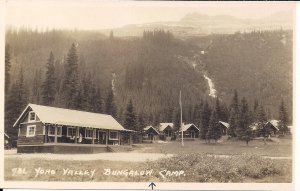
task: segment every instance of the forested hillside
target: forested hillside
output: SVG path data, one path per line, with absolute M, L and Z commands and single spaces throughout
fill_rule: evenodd
M 174 122 L 178 119 L 179 91 L 182 91 L 184 121 L 201 125 L 201 115 L 215 105 L 215 98 L 209 97 L 209 87 L 203 74 L 208 74 L 215 84 L 221 107 L 223 120 L 229 121 L 229 105 L 235 89 L 247 100 L 251 109 L 256 99 L 268 112 L 268 116 L 274 118 L 278 117 L 278 108 L 282 98 L 288 106 L 288 112 L 292 114 L 292 33 L 288 31 L 255 32 L 242 34 L 238 33 L 231 35 L 211 35 L 183 40 L 176 39 L 171 33 L 160 30 L 152 31 L 144 31 L 142 37 L 120 38 L 114 37 L 113 32 L 107 37 L 98 32 L 78 31 L 49 31 L 41 33 L 28 30 L 9 30 L 6 34 L 6 98 L 5 103 L 6 131 L 12 135 L 16 133 L 10 130 L 13 123 L 27 103 L 34 103 L 111 114 L 123 124 L 128 112 L 128 105 L 132 106 L 136 117 L 137 129 L 149 124 L 155 125 L 161 122 Z

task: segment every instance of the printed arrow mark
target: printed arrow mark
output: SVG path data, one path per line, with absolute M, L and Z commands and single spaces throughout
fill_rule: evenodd
M 151 184 L 147 187 L 150 187 L 150 185 L 153 191 L 153 186 L 157 187 L 156 186 L 152 181 Z

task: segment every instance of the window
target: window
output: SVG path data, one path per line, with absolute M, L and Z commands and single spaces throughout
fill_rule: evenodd
M 55 136 L 55 126 L 48 126 L 48 136 Z M 60 137 L 62 136 L 62 127 L 61 126 L 57 126 L 57 136 Z
M 118 140 L 118 132 L 116 131 L 110 131 L 109 134 L 109 139 L 112 140 Z
M 31 122 L 32 121 L 36 121 L 36 115 L 34 111 L 30 111 L 32 112 L 29 112 L 29 117 L 28 121 Z
M 89 128 L 88 128 L 86 129 L 85 130 L 85 138 L 92 138 L 93 136 L 93 129 Z
M 76 135 L 76 128 L 74 127 L 68 127 L 67 130 L 67 137 L 75 137 Z
M 31 126 L 27 126 L 27 130 L 26 137 L 34 137 L 35 136 L 36 126 L 34 125 L 29 125 Z

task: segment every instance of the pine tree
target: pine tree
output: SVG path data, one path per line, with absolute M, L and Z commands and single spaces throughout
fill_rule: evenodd
M 10 73 L 11 63 L 10 48 L 8 44 L 6 44 L 5 49 L 5 93 L 7 96 L 8 92 L 10 83 Z
M 279 108 L 279 130 L 282 135 L 286 135 L 288 132 L 288 126 L 287 128 L 288 120 L 288 116 L 286 108 L 283 100 L 282 100 L 280 105 Z
M 236 137 L 237 135 L 236 128 L 237 130 L 237 121 L 236 114 L 232 109 L 230 113 L 229 123 L 230 125 L 228 131 L 228 135 L 232 137 Z
M 25 83 L 24 82 L 23 73 L 23 69 L 21 68 L 20 74 L 17 76 L 19 77 L 15 83 L 13 84 L 10 92 L 8 98 L 6 107 L 5 118 L 5 132 L 7 132 L 10 137 L 14 140 L 17 138 L 17 129 L 19 128 L 14 128 L 12 127 L 14 123 L 15 122 L 22 111 L 28 103 L 28 91 Z
M 200 129 L 201 137 L 202 139 L 206 139 L 206 135 L 209 127 L 209 123 L 211 115 L 211 109 L 207 101 L 206 101 L 203 106 L 201 114 L 201 124 Z
M 220 119 L 222 115 L 222 110 L 220 104 L 219 98 L 217 96 L 215 106 L 215 110 L 216 120 L 218 121 L 222 120 Z
M 65 104 L 65 107 L 69 108 L 74 109 L 77 104 L 76 102 L 78 98 L 79 88 L 78 66 L 78 60 L 77 49 L 74 42 L 69 50 L 66 60 L 65 68 L 65 72 L 62 90 L 63 92 L 63 100 Z
M 56 82 L 55 73 L 54 60 L 54 56 L 52 52 L 51 50 L 49 58 L 47 62 L 46 68 L 46 72 L 45 79 L 42 85 L 42 93 L 41 91 L 42 97 L 42 101 L 43 105 L 50 105 L 54 102 L 55 98 L 56 90 Z
M 232 137 L 236 137 L 238 132 L 237 132 L 238 130 L 237 129 L 239 125 L 239 114 L 240 116 L 239 105 L 238 94 L 236 90 L 235 89 L 231 105 L 230 112 L 230 117 L 229 122 L 230 120 L 230 126 L 228 134 Z
M 237 133 L 240 140 L 245 140 L 248 146 L 248 143 L 251 139 L 251 134 L 252 134 L 251 130 L 249 126 L 250 124 L 250 120 L 248 104 L 245 98 L 244 96 L 241 102 L 241 111 L 239 117 L 239 124 Z
M 221 138 L 222 133 L 221 130 L 217 124 L 218 123 L 217 114 L 215 110 L 214 110 L 211 115 L 210 118 L 209 122 L 209 126 L 208 130 L 206 134 L 206 141 L 207 139 L 209 143 L 210 141 L 210 139 L 214 139 L 216 143 L 217 141 L 217 140 Z
M 254 102 L 252 116 L 252 121 L 257 121 L 258 120 L 257 116 L 258 117 L 259 104 L 257 99 L 255 99 Z
M 180 127 L 181 127 L 180 120 L 180 109 L 178 108 L 174 108 L 173 121 L 174 131 L 176 131 L 174 132 L 179 131 Z
M 194 120 L 194 124 L 198 127 L 200 128 L 201 126 L 201 111 L 203 104 L 203 103 L 199 104 L 196 104 L 195 108 L 194 109 L 194 118 L 193 116 Z
M 41 70 L 36 70 L 34 76 L 34 78 L 31 91 L 32 93 L 31 101 L 30 102 L 38 104 L 40 104 L 41 96 L 40 90 L 41 84 Z
M 105 110 L 106 114 L 112 115 L 112 116 L 116 118 L 117 116 L 117 109 L 114 98 L 114 93 L 112 89 L 112 87 L 110 87 L 106 100 L 105 105 Z
M 160 120 L 161 120 L 160 113 L 161 112 L 157 112 L 155 115 L 154 122 L 153 121 L 153 126 L 159 126 Z
M 90 101 L 89 105 L 92 106 L 92 111 L 96 113 L 103 113 L 103 99 L 101 93 L 101 91 L 99 87 L 97 88 L 96 89 L 94 84 L 92 87 L 92 91 L 93 93 L 94 91 L 93 89 L 95 89 L 95 92 L 94 94 L 92 93 L 92 98 L 90 98 L 89 103 Z
M 262 105 L 260 105 L 258 110 L 257 121 L 262 123 L 262 124 L 266 123 L 267 119 L 265 111 Z
M 134 109 L 133 104 L 131 98 L 129 102 L 127 105 L 127 106 L 124 118 L 124 127 L 127 129 L 133 130 L 137 130 L 137 119 Z

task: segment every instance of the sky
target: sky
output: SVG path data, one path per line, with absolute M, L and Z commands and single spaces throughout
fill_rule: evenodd
M 26 27 L 42 29 L 48 28 L 67 29 L 78 29 L 91 30 L 111 28 L 121 27 L 128 24 L 138 24 L 161 21 L 178 21 L 186 14 L 196 12 L 209 15 L 229 15 L 241 18 L 259 18 L 271 15 L 277 12 L 286 11 L 293 11 L 295 3 L 291 2 L 285 2 L 281 3 L 275 2 L 191 2 L 176 2 L 172 1 L 168 2 L 146 1 L 141 2 L 123 1 L 113 1 L 87 0 L 83 1 L 73 0 L 66 0 L 62 1 L 54 0 L 46 0 L 42 1 L 30 0 L 7 0 L 6 7 L 6 26 L 22 27 Z

